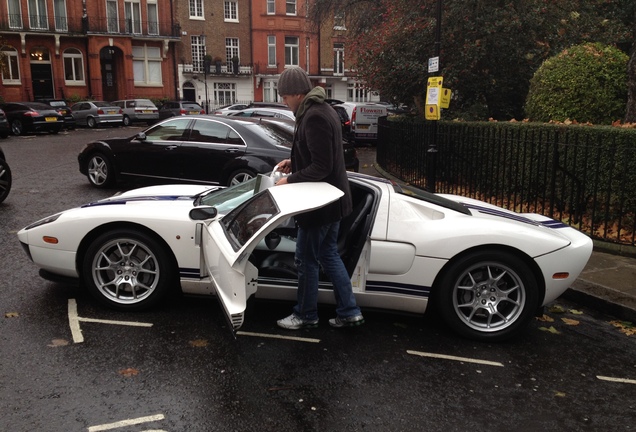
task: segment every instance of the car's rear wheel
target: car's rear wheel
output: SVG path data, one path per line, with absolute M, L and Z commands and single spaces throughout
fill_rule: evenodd
M 452 262 L 434 288 L 433 297 L 441 317 L 454 331 L 468 338 L 484 341 L 500 341 L 511 337 L 529 323 L 538 307 L 538 284 L 535 276 L 527 264 L 517 256 L 499 251 L 477 251 L 466 255 Z
M 91 155 L 87 165 L 87 176 L 90 184 L 98 188 L 105 188 L 111 186 L 115 181 L 115 173 L 111 162 L 103 153 L 95 153 Z
M 241 169 L 234 172 L 230 175 L 228 179 L 227 186 L 231 186 L 250 180 L 256 176 L 255 172 L 248 169 Z
M 11 129 L 13 134 L 17 136 L 22 135 L 24 132 L 24 127 L 21 121 L 19 120 L 15 120 L 11 122 Z
M 128 115 L 124 115 L 123 120 L 123 126 L 129 126 L 133 123 Z
M 92 117 L 88 117 L 86 120 L 86 123 L 89 128 L 94 128 L 98 125 L 97 124 L 96 120 Z
M 175 269 L 169 254 L 161 244 L 150 235 L 130 229 L 117 229 L 101 235 L 92 242 L 85 255 L 82 268 L 83 280 L 92 296 L 98 301 L 106 306 L 120 310 L 142 310 L 152 307 L 166 298 L 175 279 Z
M 11 171 L 9 166 L 4 159 L 0 158 L 0 202 L 3 202 L 9 194 L 12 184 L 12 176 Z

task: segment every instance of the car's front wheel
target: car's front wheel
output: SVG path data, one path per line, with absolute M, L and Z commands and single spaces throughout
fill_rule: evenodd
M 114 170 L 110 161 L 103 153 L 95 153 L 91 155 L 87 165 L 87 176 L 90 184 L 98 188 L 106 188 L 113 184 L 115 180 L 115 175 Z
M 250 180 L 256 176 L 255 172 L 248 169 L 241 169 L 234 172 L 230 175 L 228 179 L 227 186 L 231 186 Z
M 9 166 L 4 159 L 0 158 L 0 203 L 4 201 L 8 195 L 10 191 L 12 184 L 12 176 L 11 171 Z
M 149 308 L 166 299 L 170 289 L 175 280 L 175 272 L 173 261 L 163 245 L 148 234 L 130 229 L 117 229 L 101 235 L 92 242 L 85 254 L 82 269 L 83 280 L 91 295 L 104 305 L 119 310 L 141 310 Z
M 537 309 L 539 290 L 536 278 L 527 264 L 520 258 L 512 254 L 494 250 L 492 251 L 477 251 L 466 255 L 452 262 L 434 288 L 433 299 L 442 318 L 454 331 L 468 338 L 483 341 L 499 341 L 508 339 L 528 324 Z

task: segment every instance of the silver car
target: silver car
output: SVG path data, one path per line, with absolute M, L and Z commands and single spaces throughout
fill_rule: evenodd
M 113 105 L 120 107 L 123 111 L 123 126 L 129 126 L 133 123 L 138 122 L 144 122 L 149 125 L 154 124 L 159 119 L 158 108 L 150 99 L 132 99 L 128 100 L 120 100 L 112 102 Z
M 76 119 L 77 125 L 84 125 L 90 128 L 94 128 L 100 125 L 113 125 L 120 126 L 123 122 L 123 110 L 119 107 L 104 101 L 84 101 L 76 103 L 72 106 L 73 116 Z

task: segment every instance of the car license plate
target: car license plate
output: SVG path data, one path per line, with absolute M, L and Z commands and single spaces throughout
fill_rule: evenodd
M 148 114 L 153 112 L 150 110 L 144 110 L 143 113 L 147 113 Z
M 357 129 L 364 130 L 365 130 L 369 129 L 369 125 L 362 124 L 357 126 Z
M 48 122 L 55 122 L 57 121 L 57 117 L 45 117 L 45 121 Z
M 190 111 L 189 114 L 193 115 L 195 114 L 199 114 L 199 111 Z
M 113 110 L 109 110 L 108 113 L 109 114 L 117 114 L 117 111 Z

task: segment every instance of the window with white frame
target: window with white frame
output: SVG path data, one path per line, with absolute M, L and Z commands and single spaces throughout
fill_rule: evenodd
M 66 84 L 75 85 L 84 85 L 85 83 L 83 61 L 83 56 L 80 50 L 73 48 L 68 48 L 63 53 L 63 59 L 65 82 Z
M 239 44 L 239 38 L 226 38 L 225 41 L 226 57 L 226 61 L 228 65 L 228 70 L 230 70 L 232 66 L 232 59 L 235 57 L 240 57 Z
M 162 85 L 162 73 L 161 69 L 162 63 L 161 52 L 161 48 L 144 45 L 142 46 L 132 46 L 133 62 L 133 72 L 135 85 Z
M 198 72 L 200 73 L 204 71 L 204 57 L 206 52 L 205 43 L 205 36 L 191 36 L 191 48 L 192 56 L 193 72 Z
M 3 46 L 0 50 L 4 56 L 5 60 L 2 64 L 2 78 L 3 84 L 20 84 L 20 77 L 18 51 L 14 48 L 10 46 Z
M 158 13 L 158 9 L 157 0 L 147 0 L 147 14 L 148 18 L 147 20 L 148 30 L 148 34 L 155 35 L 159 35 Z
M 275 13 L 275 0 L 266 0 L 267 10 L 267 14 L 270 15 L 274 15 Z
M 333 72 L 334 76 L 340 76 L 344 75 L 344 43 L 334 43 L 333 52 L 334 50 L 334 59 Z
M 201 18 L 201 20 L 204 16 L 203 5 L 203 0 L 189 0 L 189 14 L 191 19 L 194 18 Z
M 110 33 L 119 33 L 118 10 L 117 0 L 106 0 L 106 8 L 107 30 Z
M 345 14 L 343 10 L 337 10 L 334 15 L 334 30 L 338 30 L 342 31 L 346 30 L 345 21 Z
M 238 16 L 238 2 L 235 0 L 226 0 L 224 3 L 224 21 L 237 22 L 239 21 Z
M 354 102 L 368 102 L 370 98 L 369 92 L 366 88 L 359 84 L 355 83 L 349 83 L 347 87 L 347 101 Z
M 126 33 L 141 34 L 141 5 L 140 0 L 132 0 L 124 2 L 125 20 Z
M 277 81 L 271 80 L 263 80 L 263 98 L 264 102 L 278 102 L 277 87 Z
M 47 13 L 46 0 L 28 0 L 29 21 L 31 29 L 37 29 L 44 30 L 48 29 L 48 17 Z
M 236 100 L 236 83 L 214 83 L 214 100 L 216 104 L 221 105 L 228 105 L 234 103 Z
M 275 67 L 276 65 L 276 36 L 271 35 L 267 37 L 268 51 L 268 66 L 271 67 Z
M 297 37 L 285 36 L 285 66 L 299 66 L 299 38 Z
M 289 15 L 297 15 L 297 1 L 295 0 L 286 0 L 286 14 Z
M 64 31 L 62 32 L 68 31 L 68 21 L 66 7 L 66 0 L 53 0 L 53 7 L 54 13 L 55 29 L 58 31 Z
M 9 28 L 14 29 L 20 29 L 23 27 L 22 20 L 21 8 L 21 4 L 20 0 L 7 0 Z

